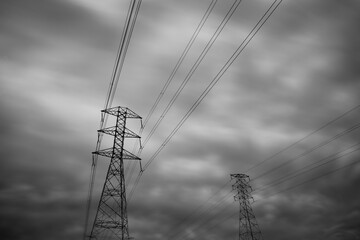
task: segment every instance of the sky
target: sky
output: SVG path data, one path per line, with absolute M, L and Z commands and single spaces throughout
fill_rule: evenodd
M 360 104 L 360 34 L 358 30 L 360 2 L 355 0 L 336 1 L 332 0 L 284 0 L 278 8 L 170 141 L 144 172 L 128 204 L 129 230 L 132 238 L 144 240 L 187 239 L 237 239 L 239 203 L 234 201 L 230 178 L 231 173 L 244 173 L 250 176 L 254 200 L 251 205 L 264 239 L 314 239 L 343 240 L 360 239 L 360 163 L 358 122 L 360 118 L 360 108 L 352 109 Z M 0 5 L 0 140 L 1 145 L 0 190 L 0 238 L 6 240 L 35 240 L 81 239 L 83 234 L 91 163 L 91 152 L 95 150 L 101 111 L 104 105 L 129 4 L 128 0 L 35 0 L 31 1 L 1 0 Z M 128 107 L 141 116 L 146 117 L 211 1 L 207 0 L 143 0 L 112 105 Z M 145 165 L 255 25 L 272 1 L 266 0 L 243 0 L 142 151 L 140 160 Z M 219 0 L 142 133 L 145 139 L 234 1 Z M 90 218 L 93 219 L 109 159 L 99 158 Z M 139 167 L 126 163 L 126 180 L 131 190 Z M 129 120 L 128 127 L 137 133 L 141 125 L 138 120 Z M 104 148 L 111 143 L 111 138 L 104 138 Z M 125 146 L 130 150 L 135 143 L 130 140 Z M 134 175 L 129 174 L 134 166 Z

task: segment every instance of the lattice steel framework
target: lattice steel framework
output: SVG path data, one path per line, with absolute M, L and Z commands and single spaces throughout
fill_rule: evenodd
M 252 189 L 249 183 L 250 179 L 248 175 L 242 174 L 230 174 L 231 180 L 235 180 L 235 182 L 232 186 L 236 193 L 234 197 L 235 201 L 238 201 L 240 205 L 239 216 L 239 240 L 263 240 L 262 235 L 251 207 L 250 202 L 253 199 L 251 195 Z
M 141 117 L 129 109 L 124 107 L 115 107 L 101 111 L 105 114 L 108 114 L 116 117 L 116 125 L 108 128 L 97 130 L 101 133 L 114 136 L 113 147 L 93 152 L 95 154 L 111 158 L 102 192 L 99 202 L 94 222 L 89 239 L 117 239 L 126 240 L 130 239 L 128 225 L 127 206 L 124 171 L 124 160 L 140 160 L 140 158 L 124 149 L 124 138 L 140 138 L 138 135 L 125 127 L 127 119 L 130 118 L 141 119 Z

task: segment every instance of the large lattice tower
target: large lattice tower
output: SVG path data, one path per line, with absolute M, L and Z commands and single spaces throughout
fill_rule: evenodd
M 113 136 L 113 147 L 93 152 L 93 153 L 101 156 L 110 157 L 110 162 L 105 181 L 99 202 L 93 225 L 90 234 L 90 239 L 115 239 L 126 240 L 130 239 L 128 226 L 127 207 L 126 193 L 124 171 L 124 160 L 139 160 L 141 159 L 123 148 L 125 138 L 141 138 L 136 134 L 125 127 L 127 119 L 132 118 L 142 119 L 141 117 L 129 109 L 124 107 L 115 107 L 101 111 L 106 115 L 111 115 L 116 117 L 116 122 L 115 126 L 98 130 L 101 133 Z
M 254 214 L 250 204 L 250 200 L 254 200 L 251 195 L 252 189 L 249 184 L 250 180 L 249 176 L 242 174 L 230 174 L 231 180 L 235 180 L 235 182 L 232 186 L 234 191 L 236 191 L 236 195 L 234 196 L 235 200 L 239 202 L 240 207 L 239 212 L 239 240 L 263 240 L 262 235 L 258 225 Z

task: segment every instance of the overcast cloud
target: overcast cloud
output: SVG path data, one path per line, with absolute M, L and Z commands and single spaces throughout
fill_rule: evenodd
M 359 143 L 359 130 L 354 130 L 316 149 L 322 143 L 358 124 L 360 113 L 358 109 L 350 113 L 273 158 L 248 171 L 253 166 L 302 138 L 360 103 L 360 34 L 358 28 L 360 20 L 360 2 L 355 0 L 336 1 L 332 0 L 285 0 L 169 143 L 144 173 L 128 207 L 130 235 L 140 240 L 191 239 L 238 239 L 238 203 L 233 201 L 229 173 L 246 173 L 251 177 L 255 201 L 252 205 L 264 239 L 328 239 L 360 239 L 360 165 L 356 164 L 334 171 L 360 159 L 359 151 L 343 152 L 344 156 L 282 183 L 267 185 L 317 161 L 327 162 L 335 154 Z M 100 111 L 103 107 L 129 2 L 121 0 L 35 0 L 31 1 L 3 0 L 0 4 L 0 140 L 1 147 L 0 188 L 0 238 L 5 240 L 80 239 L 84 231 L 85 211 L 92 151 L 94 151 L 100 118 Z M 143 0 L 113 104 L 129 107 L 145 119 L 211 0 L 185 1 Z M 239 7 L 143 151 L 141 158 L 146 163 L 246 36 L 272 2 L 267 0 L 243 0 Z M 184 61 L 143 133 L 145 138 L 233 2 L 229 0 L 220 0 Z M 103 182 L 108 160 L 100 158 L 92 214 Z M 134 120 L 130 125 L 134 131 L 138 131 L 140 124 Z M 127 179 L 131 186 L 135 177 Z

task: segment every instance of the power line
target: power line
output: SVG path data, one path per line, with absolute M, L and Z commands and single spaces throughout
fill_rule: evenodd
M 143 143 L 143 147 L 144 147 L 154 132 L 161 122 L 164 117 L 171 107 L 180 93 L 187 83 L 201 62 L 204 57 L 219 35 L 224 27 L 227 23 L 239 5 L 243 0 L 235 0 L 233 4 L 220 24 L 210 40 L 205 47 L 186 77 L 169 103 L 156 123 Z M 177 126 L 170 135 L 172 135 L 169 139 L 169 136 L 165 141 L 161 146 L 161 149 L 157 151 L 145 165 L 143 169 L 144 171 L 159 153 L 161 150 L 167 143 L 177 131 L 180 126 Z M 131 192 L 135 191 L 139 181 L 133 185 Z M 187 119 L 180 121 L 182 126 L 182 123 Z M 138 178 L 140 178 L 142 174 L 139 173 Z M 139 151 L 138 155 L 140 155 L 142 148 Z M 193 112 L 196 107 L 192 110 Z M 202 98 L 200 101 L 201 102 Z
M 236 217 L 234 216 L 238 215 L 238 212 L 236 212 L 230 215 L 224 215 L 226 216 L 222 218 L 217 220 L 218 221 L 213 221 L 213 223 L 208 225 L 204 228 L 202 229 L 216 229 L 214 228 L 221 224 L 222 224 L 231 218 Z M 206 221 L 205 220 L 201 226 L 201 227 L 205 225 L 205 223 L 209 222 L 211 219 L 212 218 L 208 218 Z M 190 237 L 189 234 L 187 234 L 181 239 L 188 239 Z M 231 205 L 228 205 L 223 208 L 224 209 L 225 209 L 229 207 Z M 196 228 L 194 229 L 200 229 L 198 228 L 200 227 Z M 219 215 L 219 214 L 220 213 L 216 214 Z
M 211 38 L 207 43 L 205 47 L 193 65 L 183 81 L 177 90 L 168 104 L 163 111 L 161 115 L 153 127 L 148 135 L 145 139 L 143 145 L 144 148 L 145 146 L 160 124 L 165 116 L 168 112 L 182 91 L 189 81 L 208 52 L 222 31 L 223 29 L 234 13 L 235 11 L 242 1 L 243 0 L 235 0 L 234 2 L 221 22 L 214 33 Z
M 136 163 L 134 162 L 130 163 L 129 162 L 129 166 L 132 164 L 130 171 L 130 172 L 127 177 L 126 180 L 126 184 L 128 188 L 128 182 L 132 181 L 131 180 L 136 167 Z M 141 172 L 141 169 L 140 170 Z
M 269 195 L 264 197 L 260 199 L 255 200 L 254 203 L 257 203 L 264 200 L 276 195 L 292 190 L 306 184 L 317 180 L 349 167 L 359 163 L 360 159 L 351 162 L 347 164 L 318 176 L 316 176 L 300 183 L 289 187 L 285 189 Z M 228 216 L 225 216 L 225 218 L 216 222 L 213 224 L 206 227 L 208 229 L 212 229 L 216 226 L 223 223 L 229 219 L 235 216 L 236 216 L 237 212 Z M 194 229 L 198 229 L 203 226 L 212 219 L 215 217 L 211 216 L 203 220 L 201 224 Z M 360 148 L 356 148 L 342 155 L 337 156 L 336 159 L 360 150 Z M 316 167 L 322 166 L 333 160 L 333 159 L 329 161 L 318 166 Z M 347 149 L 347 150 L 357 145 L 359 145 L 359 143 L 354 145 Z M 185 240 L 188 235 L 190 234 L 188 234 L 184 237 Z M 229 206 L 225 206 L 224 208 L 228 207 Z
M 256 164 L 245 171 L 245 173 L 246 173 L 256 168 L 261 165 L 265 162 L 270 160 L 289 149 L 306 139 L 325 128 L 330 125 L 349 114 L 350 113 L 360 108 L 360 104 L 350 109 L 332 120 L 326 123 L 320 127 L 306 135 L 302 138 L 298 140 L 290 145 L 279 151 L 267 158 Z
M 105 103 L 104 110 L 110 107 L 112 103 L 124 61 L 129 44 L 135 24 L 136 20 L 141 4 L 141 0 L 132 0 L 129 6 L 126 19 L 121 38 L 114 67 Z M 95 179 L 98 156 L 93 154 L 90 175 L 90 179 L 89 188 L 86 207 L 86 211 L 84 231 L 83 238 L 85 240 L 88 227 L 89 217 L 94 184 Z M 104 128 L 106 124 L 107 120 L 107 115 L 103 113 L 101 116 L 100 129 Z M 103 136 L 103 133 L 98 133 L 96 148 L 99 152 Z
M 333 154 L 323 159 L 316 163 L 311 164 L 306 167 L 307 168 L 325 160 L 330 159 L 328 158 L 334 157 L 328 161 L 318 165 L 318 166 L 312 168 L 295 175 L 291 176 L 291 178 L 293 178 L 299 175 L 312 170 L 316 168 L 320 167 L 333 161 L 340 158 L 360 150 L 360 147 L 353 149 L 354 147 L 359 145 L 359 143 L 357 143 L 346 149 L 342 151 L 335 154 Z M 212 214 L 211 216 L 200 222 L 195 225 L 196 227 L 191 230 L 198 229 L 203 226 L 214 217 Z M 216 207 L 218 207 L 221 202 L 223 202 L 223 198 L 217 205 Z M 225 217 L 227 219 L 234 216 L 234 214 L 229 217 Z M 215 225 L 217 225 L 223 222 L 224 221 L 218 221 L 220 222 Z M 188 223 L 188 225 L 194 225 L 194 223 Z M 262 188 L 260 191 L 266 190 Z M 225 197 L 226 197 L 230 194 L 228 193 Z M 200 218 L 203 214 L 202 214 L 198 217 Z M 255 192 L 260 190 L 256 189 Z M 288 179 L 284 179 L 286 180 L 290 179 L 289 177 Z M 179 234 L 178 232 L 175 236 Z M 348 150 L 352 149 L 351 151 Z M 210 228 L 209 225 L 208 228 Z M 329 174 L 324 174 L 327 175 Z M 213 227 L 215 226 L 210 226 Z
M 217 2 L 217 0 L 212 0 L 201 20 L 193 34 L 191 38 L 187 44 L 180 57 L 170 75 L 162 89 L 156 100 L 146 117 L 144 121 L 144 128 L 147 123 L 151 117 L 154 111 L 155 110 L 164 94 L 179 68 L 183 61 L 189 51 L 204 25 L 212 11 L 214 7 Z
M 231 181 L 232 180 L 229 180 L 213 194 L 203 203 L 197 207 L 197 208 L 192 211 L 190 215 L 188 215 L 181 220 L 176 224 L 176 228 L 179 229 L 180 227 L 178 226 L 180 226 L 187 222 L 194 216 L 200 212 L 202 212 L 204 210 L 204 206 L 214 197 L 228 185 Z M 172 232 L 175 227 L 169 231 L 170 232 Z M 171 236 L 167 237 L 170 238 L 170 237 Z
M 217 210 L 229 197 L 229 195 L 233 192 L 231 191 L 223 197 L 216 205 L 212 207 L 210 211 L 206 212 L 204 212 L 199 216 L 200 221 L 196 221 L 189 224 L 187 225 L 191 225 L 192 230 L 199 229 L 203 227 L 206 223 L 213 219 L 216 219 L 217 216 L 223 213 L 225 209 L 229 207 L 229 205 L 225 205 L 221 208 Z M 172 239 L 177 239 L 181 236 L 179 231 L 178 233 L 172 236 Z M 208 213 L 208 216 L 204 219 L 200 219 L 205 213 Z
M 360 146 L 354 149 L 351 149 L 359 145 L 360 143 L 357 143 L 344 150 L 331 155 L 324 158 L 317 162 L 308 165 L 292 173 L 288 174 L 287 174 L 276 180 L 269 183 L 262 187 L 255 190 L 253 191 L 257 192 L 261 192 L 264 191 L 270 187 L 271 186 L 273 186 L 278 185 L 296 177 L 311 171 L 322 166 L 323 166 L 348 155 L 360 150 Z M 313 166 L 316 165 L 315 167 L 309 168 L 309 167 Z M 329 160 L 327 161 L 324 160 Z
M 143 171 L 139 171 L 139 172 L 136 178 L 133 186 L 130 191 L 129 198 L 128 196 L 128 201 L 130 202 L 133 196 L 135 190 L 138 184 L 143 173 Z
M 174 233 L 169 232 L 169 239 L 176 239 L 179 234 L 181 234 L 181 229 L 183 229 L 187 226 L 191 226 L 193 227 L 199 225 L 203 224 L 202 223 L 201 217 L 205 215 L 205 214 L 209 214 L 213 212 L 223 204 L 228 198 L 232 191 L 230 191 L 224 196 L 219 199 L 206 208 L 203 208 L 207 202 L 219 193 L 219 191 L 216 192 L 216 193 L 211 196 L 205 204 L 203 204 L 193 212 L 182 220 L 181 223 L 176 225 L 176 227 L 178 230 Z M 228 183 L 228 182 L 222 187 L 223 189 Z M 198 219 L 197 221 L 195 218 L 196 216 Z
M 284 0 L 275 0 L 270 6 L 260 19 L 247 36 L 242 42 L 233 54 L 228 60 L 205 90 L 203 92 L 197 100 L 183 117 L 177 125 L 160 146 L 157 150 L 150 158 L 144 166 L 143 171 L 145 171 L 170 140 L 176 133 L 204 98 L 219 80 L 239 55 L 258 32 L 261 28 L 282 2 Z M 131 191 L 131 197 L 138 184 L 140 178 L 143 172 L 140 172 L 137 178 L 137 183 L 133 185 L 133 189 Z
M 267 186 L 260 189 L 256 189 L 254 192 L 258 191 L 262 191 L 266 190 L 269 186 L 273 185 L 277 185 L 283 182 L 287 181 L 300 175 L 325 165 L 338 159 L 346 156 L 360 150 L 360 148 L 358 147 L 354 149 L 354 147 L 358 146 L 360 143 L 357 143 L 344 150 L 331 155 L 315 163 L 313 163 L 291 174 L 289 174 L 265 186 Z M 347 165 L 345 166 L 325 174 L 313 178 L 295 186 L 289 187 L 286 191 L 289 190 L 304 184 L 312 181 L 319 178 L 330 174 L 336 171 L 340 170 L 344 168 L 349 165 Z M 200 225 L 198 222 L 196 229 L 200 228 L 202 226 L 211 219 L 211 217 L 201 221 Z M 305 169 L 310 167 L 316 165 L 317 163 L 318 165 L 312 168 L 305 170 Z M 352 163 L 348 164 L 351 165 L 355 164 L 356 162 Z M 285 190 L 284 190 L 277 193 L 284 192 Z M 327 160 L 329 161 L 324 162 L 322 161 Z M 270 195 L 272 196 L 278 194 L 276 193 L 277 194 Z M 191 222 L 189 225 L 193 225 Z M 284 180 L 282 181 L 277 181 L 279 180 Z M 231 217 L 234 215 L 230 216 Z
M 237 214 L 238 216 L 238 212 L 236 212 L 230 215 L 226 216 L 220 220 L 218 220 L 218 221 L 214 223 L 209 225 L 207 228 L 208 229 L 215 229 L 215 227 L 217 227 L 219 225 L 224 223 L 230 219 L 236 216 Z
M 168 87 L 172 81 L 180 66 L 184 60 L 190 49 L 198 36 L 209 16 L 213 10 L 217 2 L 217 0 L 212 0 L 206 11 L 190 39 L 182 53 L 175 66 L 165 84 L 163 87 L 154 103 L 146 117 L 140 129 L 139 134 L 141 136 L 144 129 L 152 115 L 159 103 Z M 141 153 L 143 146 L 140 145 L 138 155 Z M 132 171 L 129 178 L 131 180 L 133 175 L 133 171 Z M 133 151 L 135 151 L 136 146 L 137 142 L 134 145 Z M 134 169 L 134 166 L 131 168 Z
M 260 178 L 273 172 L 278 169 L 299 159 L 316 150 L 324 146 L 341 137 L 351 132 L 360 128 L 360 123 L 357 123 L 351 127 L 341 132 L 329 139 L 317 145 L 309 150 L 306 151 L 302 153 L 296 157 L 277 166 L 263 173 L 252 179 L 252 181 L 254 181 Z
M 341 167 L 335 169 L 331 171 L 321 175 L 317 176 L 295 185 L 285 189 L 277 192 L 275 193 L 264 197 L 263 199 L 255 200 L 255 202 L 257 202 L 266 198 L 268 198 L 279 194 L 284 192 L 292 190 L 306 184 L 310 182 L 315 181 L 321 178 L 332 174 L 346 168 L 356 164 L 360 162 L 360 159 L 356 159 L 358 160 L 349 163 Z
M 125 27 L 122 33 L 121 41 L 118 52 L 115 64 L 112 75 L 110 84 L 104 109 L 111 107 L 112 103 L 116 90 L 124 62 L 129 45 L 130 41 L 134 28 L 141 3 L 141 0 L 133 0 L 129 8 L 128 15 L 126 21 Z
M 273 13 L 276 10 L 283 0 L 275 0 L 254 27 L 244 40 L 225 64 L 217 74 L 211 82 L 192 106 L 175 127 L 165 140 L 159 147 L 156 152 L 152 155 L 144 167 L 144 172 L 148 166 L 152 163 L 157 156 L 176 133 L 188 118 L 201 102 L 205 97 L 221 78 L 225 72 L 231 65 L 245 48 Z
M 224 221 L 212 221 L 216 223 L 212 225 L 207 225 L 209 221 L 216 219 L 218 219 L 219 215 L 223 213 L 225 209 L 226 210 L 230 206 L 232 205 L 225 205 L 215 214 L 211 215 L 203 220 L 203 221 L 191 228 L 191 230 L 195 231 L 196 230 L 201 229 L 205 227 L 206 228 L 210 228 L 215 226 L 219 224 L 218 222 L 222 223 Z M 174 239 L 182 239 L 187 239 L 188 236 L 189 238 L 189 234 L 184 235 L 186 236 L 181 237 L 181 236 L 175 238 Z M 227 216 L 226 219 L 228 218 Z
M 261 18 L 248 35 L 240 45 L 234 53 L 222 68 L 202 94 L 179 123 L 178 124 L 168 137 L 158 149 L 155 153 L 150 159 L 145 166 L 144 171 L 148 167 L 155 158 L 165 146 L 182 125 L 184 122 L 200 103 L 203 99 L 217 82 L 221 78 L 224 73 L 230 66 L 253 38 L 268 19 L 278 7 L 281 4 L 282 0 L 280 1 L 275 0 Z

